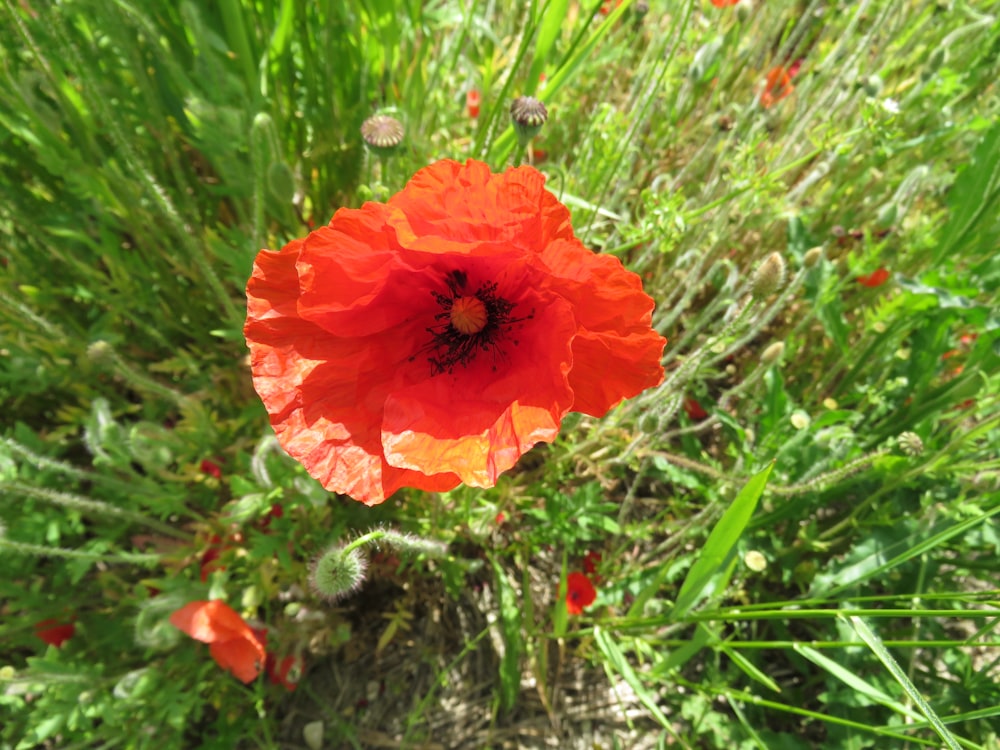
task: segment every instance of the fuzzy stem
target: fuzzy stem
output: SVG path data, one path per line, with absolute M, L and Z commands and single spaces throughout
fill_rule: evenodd
M 118 553 L 104 554 L 58 547 L 52 547 L 22 542 L 13 541 L 0 535 L 0 548 L 8 549 L 22 554 L 46 557 L 58 557 L 70 559 L 80 559 L 111 564 L 136 564 L 154 566 L 160 562 L 160 558 L 157 554 L 139 553 Z
M 13 482 L 4 486 L 11 492 L 52 504 L 81 512 L 118 518 L 140 524 L 159 533 L 179 539 L 190 540 L 190 535 L 176 529 L 169 525 L 140 513 L 116 507 L 104 502 L 81 496 L 39 488 L 17 482 Z

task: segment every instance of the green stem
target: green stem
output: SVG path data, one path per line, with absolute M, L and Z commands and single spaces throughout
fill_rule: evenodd
M 8 549 L 22 554 L 46 557 L 58 557 L 70 559 L 80 559 L 111 564 L 136 564 L 152 566 L 159 564 L 160 558 L 157 554 L 137 553 L 123 553 L 103 554 L 63 548 L 13 541 L 4 537 L 0 537 L 0 547 Z

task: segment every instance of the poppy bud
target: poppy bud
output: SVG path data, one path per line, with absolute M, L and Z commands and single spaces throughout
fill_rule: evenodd
M 807 268 L 813 268 L 819 263 L 823 255 L 823 248 L 819 246 L 812 248 L 805 253 L 803 260 L 803 265 Z
M 898 437 L 898 442 L 901 450 L 907 455 L 913 457 L 921 455 L 924 450 L 924 446 L 920 437 L 916 433 L 909 431 L 901 433 Z
M 382 114 L 376 114 L 364 121 L 361 127 L 361 134 L 367 146 L 375 153 L 380 156 L 387 156 L 395 152 L 403 141 L 405 132 L 402 124 L 396 119 L 390 116 Z
M 526 145 L 541 129 L 547 120 L 547 109 L 542 101 L 530 96 L 520 96 L 513 101 L 510 111 L 514 127 L 521 145 Z
M 330 600 L 336 600 L 359 588 L 365 578 L 367 563 L 363 554 L 357 549 L 346 551 L 337 545 L 329 549 L 314 562 L 310 577 L 310 582 L 315 592 L 321 596 Z
M 784 352 L 785 346 L 782 341 L 778 341 L 771 344 L 765 349 L 761 355 L 761 361 L 766 365 L 771 365 L 780 359 Z
M 947 59 L 947 53 L 945 47 L 939 47 L 930 55 L 926 66 L 921 73 L 921 79 L 925 82 L 931 79 L 945 63 Z
M 876 216 L 875 223 L 877 227 L 882 229 L 891 228 L 896 222 L 899 213 L 897 204 L 891 201 L 882 205 L 879 209 Z
M 867 95 L 870 97 L 877 97 L 882 91 L 884 87 L 884 84 L 881 78 L 877 75 L 869 75 L 864 78 L 862 82 L 862 87 Z
M 775 292 L 785 283 L 785 261 L 779 252 L 773 252 L 764 259 L 755 272 L 751 282 L 751 293 L 756 297 L 761 298 L 769 296 Z
M 115 356 L 111 344 L 106 341 L 99 340 L 90 344 L 87 348 L 87 355 L 90 360 L 96 363 L 102 363 L 110 361 Z

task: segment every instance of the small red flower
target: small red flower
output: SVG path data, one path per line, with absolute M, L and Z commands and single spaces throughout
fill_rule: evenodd
M 741 0 L 710 0 L 711 4 L 716 7 L 720 8 L 732 6 L 737 5 Z
M 272 684 L 280 684 L 290 691 L 295 690 L 303 672 L 304 665 L 302 658 L 294 655 L 287 655 L 279 661 L 274 655 L 268 654 L 266 662 L 266 672 Z
M 584 573 L 572 572 L 567 575 L 567 589 L 566 600 L 567 612 L 571 615 L 581 615 L 584 609 L 596 600 L 596 591 L 590 579 Z
M 502 511 L 496 514 L 495 521 L 496 525 L 501 526 L 506 520 L 506 516 Z
M 489 488 L 535 443 L 554 441 L 566 413 L 573 411 L 600 417 L 619 402 L 663 381 L 661 358 L 665 340 L 651 328 L 653 302 L 642 290 L 641 281 L 613 256 L 592 253 L 573 234 L 569 211 L 544 186 L 544 176 L 528 165 L 494 175 L 485 163 L 442 160 L 422 170 L 386 204 L 368 202 L 360 209 L 339 209 L 329 225 L 285 246 L 280 252 L 260 251 L 249 284 L 246 332 L 254 381 L 281 445 L 327 488 L 368 504 L 379 504 L 402 486 L 444 492 L 462 483 Z
M 867 287 L 877 287 L 885 283 L 890 277 L 890 272 L 882 266 L 874 272 L 866 276 L 860 276 L 856 278 L 857 282 Z
M 596 580 L 595 576 L 597 567 L 603 559 L 602 553 L 592 551 L 588 551 L 585 555 L 582 562 L 585 573 Z
M 466 104 L 468 116 L 473 119 L 478 118 L 480 112 L 481 96 L 477 89 L 470 89 L 466 95 Z
M 218 664 L 246 684 L 253 681 L 260 673 L 266 659 L 265 642 L 232 608 L 220 600 L 192 602 L 172 614 L 169 619 L 172 624 L 194 639 L 209 644 L 210 655 Z
M 200 464 L 200 471 L 204 474 L 214 477 L 216 479 L 220 479 L 222 474 L 221 467 L 216 463 L 208 459 L 203 459 Z
M 35 624 L 35 635 L 48 644 L 59 648 L 70 638 L 75 634 L 75 625 L 72 623 L 67 623 L 51 618 L 47 618 Z
M 794 89 L 792 82 L 792 76 L 783 66 L 776 66 L 768 72 L 763 89 L 760 95 L 760 103 L 765 108 L 769 108 L 792 93 Z
M 691 420 L 698 421 L 705 419 L 709 416 L 707 411 L 702 407 L 698 401 L 690 397 L 683 402 L 683 409 Z

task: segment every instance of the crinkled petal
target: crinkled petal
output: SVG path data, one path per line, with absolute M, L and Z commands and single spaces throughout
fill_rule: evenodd
M 662 382 L 664 374 L 661 359 L 666 340 L 650 327 L 654 301 L 643 292 L 640 277 L 626 269 L 615 256 L 593 254 L 576 240 L 557 240 L 546 247 L 540 258 L 551 274 L 548 286 L 572 305 L 579 327 L 573 342 L 573 367 L 568 381 L 576 396 L 571 410 L 600 417 L 618 403 Z
M 465 165 L 449 160 L 441 160 L 419 171 L 401 192 L 390 199 L 388 221 L 402 247 L 429 253 L 491 254 L 512 245 L 534 253 L 556 238 L 573 236 L 569 212 L 552 194 L 544 189 L 544 176 L 528 166 L 493 175 L 486 164 L 470 160 Z
M 436 491 L 451 489 L 459 483 L 456 475 L 430 476 L 388 465 L 383 456 L 380 435 L 382 408 L 410 352 L 405 346 L 415 347 L 414 336 L 400 328 L 386 334 L 350 338 L 333 335 L 319 325 L 301 318 L 291 300 L 298 299 L 298 257 L 303 245 L 301 241 L 289 245 L 279 253 L 260 253 L 248 287 L 249 312 L 245 332 L 250 349 L 254 385 L 269 413 L 270 421 L 284 449 L 298 461 L 329 490 L 346 494 L 362 502 L 375 505 L 403 486 Z

